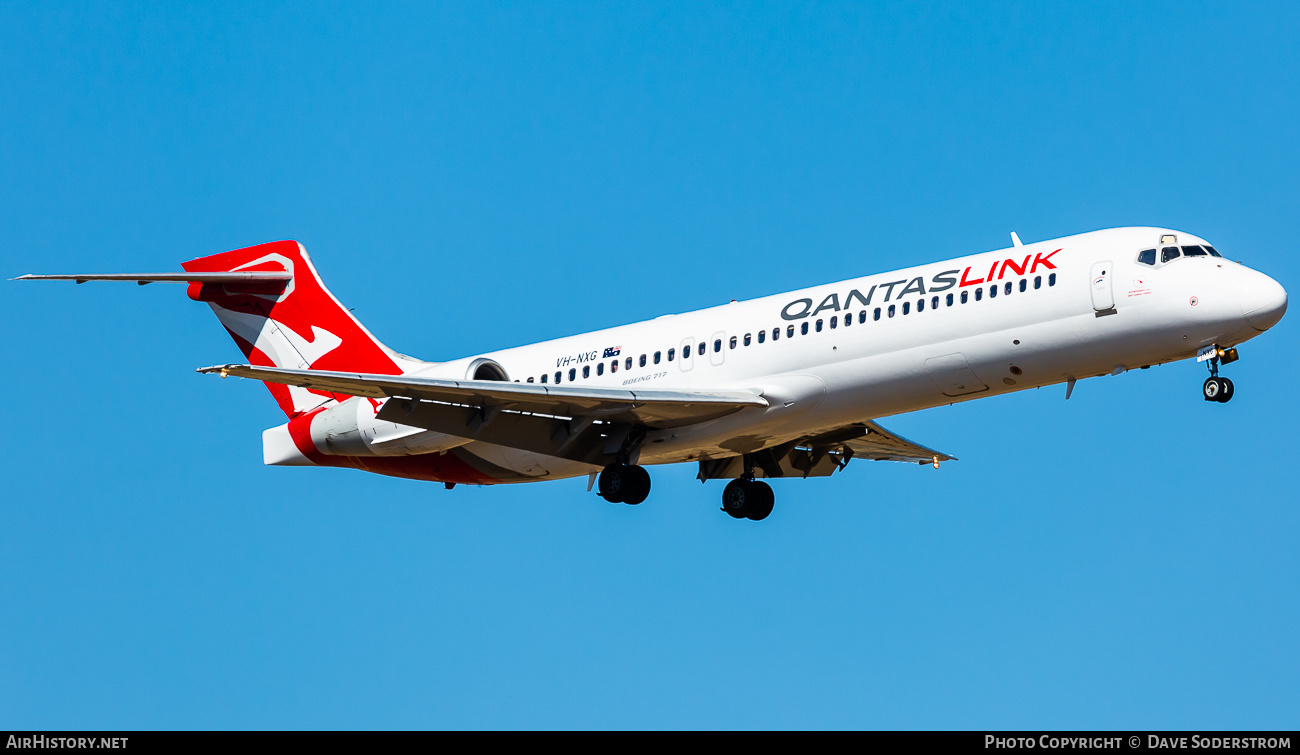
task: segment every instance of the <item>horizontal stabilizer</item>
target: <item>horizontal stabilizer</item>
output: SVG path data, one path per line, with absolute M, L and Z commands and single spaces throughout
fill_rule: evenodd
M 567 387 L 480 380 L 461 381 L 397 375 L 363 374 L 328 371 L 269 368 L 249 365 L 226 365 L 201 368 L 197 372 L 230 375 L 339 394 L 377 398 L 399 397 L 464 406 L 573 418 L 585 417 L 606 422 L 630 423 L 655 428 L 679 427 L 722 417 L 745 408 L 768 406 L 766 399 L 745 391 L 637 391 L 609 388 Z
M 33 275 L 29 274 L 18 277 L 12 280 L 72 280 L 79 284 L 89 281 L 117 281 L 136 282 L 139 286 L 155 282 L 196 283 L 223 283 L 278 282 L 287 283 L 293 276 L 285 272 L 225 272 L 183 273 L 140 273 Z

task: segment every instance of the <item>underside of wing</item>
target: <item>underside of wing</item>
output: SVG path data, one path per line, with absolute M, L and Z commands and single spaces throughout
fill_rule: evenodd
M 831 444 L 838 443 L 851 450 L 853 458 L 864 458 L 881 461 L 913 462 L 922 464 L 956 460 L 952 456 L 921 445 L 893 433 L 874 422 L 868 421 L 811 439 L 811 443 Z M 842 434 L 851 436 L 841 440 Z
M 845 467 L 851 459 L 858 458 L 881 461 L 894 461 L 936 465 L 956 458 L 915 443 L 891 432 L 871 420 L 844 426 L 831 431 L 791 440 L 783 444 L 750 454 L 725 457 L 700 461 L 698 479 L 729 479 L 742 476 L 748 472 L 755 476 L 768 478 L 828 476 Z

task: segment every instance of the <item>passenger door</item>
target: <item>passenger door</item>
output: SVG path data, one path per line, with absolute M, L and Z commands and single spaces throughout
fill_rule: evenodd
M 1098 315 L 1115 313 L 1114 301 L 1112 289 L 1113 267 L 1112 261 L 1099 261 L 1092 266 L 1090 278 L 1091 282 L 1091 295 L 1094 308 Z

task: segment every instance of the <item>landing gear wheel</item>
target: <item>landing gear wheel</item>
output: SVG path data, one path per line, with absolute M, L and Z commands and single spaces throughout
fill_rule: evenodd
M 737 479 L 729 482 L 723 492 L 722 501 L 722 510 L 734 518 L 738 519 L 748 517 L 752 495 L 749 484 L 745 480 Z
M 616 464 L 605 467 L 598 478 L 598 494 L 607 501 L 613 503 L 622 503 L 629 486 L 629 465 L 621 464 Z
M 1219 378 L 1222 385 L 1222 389 L 1218 398 L 1217 401 L 1221 403 L 1226 403 L 1231 400 L 1234 394 L 1234 387 L 1232 381 L 1227 378 Z
M 614 464 L 604 468 L 598 479 L 598 491 L 602 498 L 612 503 L 624 503 L 635 505 L 644 501 L 650 492 L 651 484 L 648 472 L 642 466 L 622 464 Z
M 760 481 L 741 479 L 730 481 L 724 490 L 722 500 L 722 510 L 736 519 L 746 518 L 756 521 L 764 519 L 772 512 L 774 504 L 774 495 L 769 485 Z
M 772 512 L 774 505 L 774 493 L 768 484 L 758 481 L 751 481 L 749 484 L 754 494 L 754 499 L 746 516 L 753 521 L 760 521 L 766 518 Z
M 623 503 L 634 505 L 641 504 L 647 497 L 651 488 L 651 479 L 644 467 L 638 465 L 628 466 L 628 484 L 623 496 Z
M 1223 379 L 1216 377 L 1209 377 L 1203 385 L 1203 395 L 1206 401 L 1216 401 L 1220 402 L 1224 400 L 1221 396 L 1227 391 L 1223 384 Z

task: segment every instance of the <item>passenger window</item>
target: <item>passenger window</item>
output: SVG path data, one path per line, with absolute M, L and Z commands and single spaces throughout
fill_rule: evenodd
M 902 314 L 905 315 L 909 314 L 910 310 L 910 302 L 905 302 L 902 306 Z
M 998 294 L 998 287 L 996 284 L 991 286 L 989 292 L 990 298 L 995 298 Z
M 1027 279 L 1021 279 L 1019 282 L 1019 291 L 1024 293 L 1027 289 Z
M 969 297 L 969 291 L 961 291 L 960 302 L 963 304 L 968 303 Z
M 836 329 L 838 321 L 838 316 L 832 316 L 829 321 L 831 329 Z
M 795 335 L 795 326 L 792 324 L 787 327 L 786 337 L 791 338 Z M 805 326 L 806 328 L 806 323 Z
M 800 330 L 802 335 L 807 335 L 809 331 L 809 325 L 807 321 L 801 323 Z
M 939 308 L 939 303 L 940 299 L 937 295 L 932 297 L 931 304 L 931 309 L 935 309 Z
M 625 359 L 625 369 L 630 370 L 632 367 L 633 360 L 630 356 Z
M 604 374 L 605 366 L 604 361 L 597 364 L 596 370 L 597 376 L 601 376 Z
M 542 374 L 540 378 L 540 382 L 544 384 L 548 382 L 548 377 L 546 374 Z
M 752 338 L 751 334 L 747 333 L 744 336 L 743 344 L 747 347 L 752 344 Z
M 646 367 L 647 358 L 645 354 L 641 354 L 639 357 L 639 362 L 638 366 L 642 367 Z
M 610 365 L 610 370 L 612 374 L 617 372 L 619 368 L 619 364 L 618 360 L 613 360 Z
M 713 346 L 713 351 L 716 353 L 720 352 L 722 347 L 722 343 L 721 339 L 715 339 Z
M 1013 286 L 1012 282 L 1008 281 L 1005 286 L 1004 294 L 1008 294 L 1012 293 Z
M 732 336 L 729 340 L 729 349 L 733 350 L 737 347 L 738 341 L 736 336 Z
M 670 348 L 667 353 L 667 360 L 670 362 L 674 361 L 675 355 L 675 348 Z
M 1050 286 L 1054 286 L 1056 282 L 1057 277 L 1056 273 L 1049 274 L 1048 285 Z
M 1205 248 L 1211 256 L 1218 257 L 1222 257 L 1222 255 L 1213 247 L 1207 244 Z
M 759 344 L 765 343 L 766 338 L 766 330 L 760 330 L 757 334 L 757 340 Z
M 530 376 L 530 377 L 527 378 L 527 383 L 534 383 L 534 378 Z
M 1182 252 L 1184 256 L 1207 256 L 1205 251 L 1200 245 L 1182 246 Z
M 570 368 L 568 378 L 570 382 L 574 381 L 576 378 L 576 368 Z
M 1041 287 L 1042 280 L 1041 276 L 1036 276 L 1034 280 L 1034 289 L 1040 289 Z
M 954 303 L 954 294 L 950 293 L 946 295 L 946 306 L 952 306 Z
M 561 384 L 562 373 L 558 371 L 554 374 L 555 381 L 554 379 L 555 384 Z
M 917 311 L 920 312 L 924 311 L 926 303 L 924 299 L 919 299 L 917 305 Z
M 983 294 L 983 287 L 975 289 L 975 301 L 981 301 Z
M 661 361 L 661 356 L 662 352 L 656 351 L 653 356 L 653 363 L 658 365 Z
M 867 311 L 864 309 L 859 312 L 859 321 L 858 319 L 859 324 L 864 324 L 867 319 Z
M 1149 249 L 1140 252 L 1137 258 L 1137 261 L 1142 264 L 1154 266 L 1156 262 L 1156 249 Z
M 843 320 L 845 328 L 852 325 L 854 319 L 852 313 L 844 314 Z
M 1163 264 L 1179 257 L 1180 253 L 1178 247 L 1164 247 L 1161 251 L 1161 260 Z
M 888 308 L 888 317 L 893 318 L 895 315 L 896 309 L 895 305 L 891 304 Z
M 775 341 L 779 340 L 781 333 L 781 331 L 779 327 L 773 329 L 772 334 L 772 340 Z
M 874 314 L 873 319 L 876 321 L 880 321 L 882 312 L 880 307 L 874 308 Z
M 823 319 L 818 319 L 815 324 L 816 328 L 815 328 L 817 332 L 821 332 L 823 328 Z
M 590 376 L 590 367 L 591 366 L 587 365 L 583 367 L 583 378 L 587 380 Z

